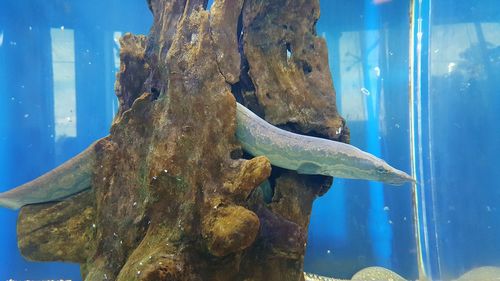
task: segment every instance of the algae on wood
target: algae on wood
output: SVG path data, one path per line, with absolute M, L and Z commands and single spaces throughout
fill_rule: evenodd
M 216 0 L 210 11 L 205 9 L 206 1 L 188 0 L 149 0 L 148 4 L 154 16 L 153 28 L 148 36 L 126 34 L 121 40 L 121 65 L 116 87 L 121 108 L 112 125 L 110 136 L 96 144 L 98 157 L 90 190 L 63 202 L 24 207 L 19 217 L 19 242 L 23 255 L 32 260 L 61 260 L 81 263 L 84 280 L 303 280 L 303 263 L 309 218 L 313 200 L 328 190 L 332 179 L 322 176 L 306 176 L 272 167 L 264 156 L 247 160 L 235 137 L 235 103 L 236 99 L 273 124 L 304 134 L 311 134 L 348 142 L 349 134 L 344 122 L 336 111 L 335 95 L 329 71 L 325 41 L 315 35 L 315 24 L 319 16 L 318 0 Z M 267 180 L 271 185 L 273 194 L 271 202 L 266 202 L 260 184 Z

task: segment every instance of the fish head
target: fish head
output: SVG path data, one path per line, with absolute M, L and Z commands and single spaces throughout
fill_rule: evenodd
M 411 176 L 404 172 L 400 170 L 396 169 L 385 162 L 381 160 L 379 164 L 378 162 L 375 167 L 371 172 L 374 180 L 382 182 L 386 184 L 393 185 L 402 185 L 408 182 L 414 183 L 416 181 Z

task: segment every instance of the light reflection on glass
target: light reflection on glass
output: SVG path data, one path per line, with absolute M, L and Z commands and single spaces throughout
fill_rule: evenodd
M 76 97 L 75 82 L 75 58 L 74 35 L 74 31 L 70 29 L 58 28 L 51 28 L 52 63 L 53 78 L 55 133 L 56 141 L 64 137 L 76 137 L 77 133 Z

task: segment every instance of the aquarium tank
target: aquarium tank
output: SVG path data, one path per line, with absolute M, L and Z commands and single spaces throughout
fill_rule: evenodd
M 494 0 L 320 0 L 321 13 L 315 32 L 327 42 L 329 64 L 337 97 L 337 107 L 349 127 L 351 144 L 380 158 L 412 175 L 416 182 L 396 187 L 378 182 L 336 178 L 329 191 L 314 202 L 309 224 L 304 269 L 313 276 L 348 279 L 363 268 L 382 267 L 398 274 L 406 280 L 500 280 L 500 179 L 498 160 L 500 156 L 500 89 L 497 84 L 500 74 L 500 1 Z M 0 193 L 39 177 L 78 154 L 95 141 L 107 135 L 118 107 L 114 86 L 120 63 L 120 37 L 127 33 L 148 34 L 154 20 L 146 0 L 2 0 L 0 4 Z M 20 255 L 16 233 L 16 221 L 19 211 L 0 208 L 0 280 L 82 280 L 79 264 L 29 261 Z

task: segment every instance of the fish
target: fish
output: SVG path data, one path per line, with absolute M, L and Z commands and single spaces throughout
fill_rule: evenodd
M 93 169 L 97 154 L 95 150 L 95 145 L 96 141 L 82 152 L 49 172 L 31 181 L 20 186 L 0 194 L 0 206 L 12 209 L 18 209 L 25 205 L 55 201 L 69 197 L 82 191 L 89 188 L 91 184 Z
M 327 139 L 298 134 L 284 130 L 270 124 L 242 105 L 237 102 L 237 124 L 236 135 L 244 150 L 254 156 L 264 156 L 268 158 L 272 165 L 291 170 L 295 170 L 300 174 L 323 175 L 341 178 L 370 180 L 377 181 L 392 185 L 401 185 L 407 182 L 414 182 L 413 178 L 404 172 L 394 168 L 381 159 L 369 153 L 363 151 L 352 145 Z
M 371 180 L 378 181 L 394 185 L 399 185 L 409 182 L 414 182 L 413 178 L 404 172 L 393 168 L 384 161 L 351 145 L 331 140 L 298 134 L 284 130 L 270 124 L 239 103 L 236 103 L 236 118 L 237 122 L 236 137 L 245 151 L 254 156 L 266 156 L 272 165 L 290 170 L 296 170 L 299 174 L 322 175 L 345 178 Z M 90 188 L 97 153 L 95 147 L 96 141 L 83 152 L 51 171 L 27 183 L 6 192 L 0 193 L 0 206 L 12 209 L 18 209 L 24 205 L 59 201 Z

